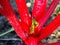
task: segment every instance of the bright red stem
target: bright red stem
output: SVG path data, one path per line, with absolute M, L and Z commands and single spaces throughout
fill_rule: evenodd
M 32 17 L 36 19 L 37 20 L 39 20 L 43 15 L 46 10 L 47 0 L 35 0 L 33 9 L 32 13 Z
M 58 14 L 58 16 L 53 20 L 52 21 L 49 25 L 45 26 L 47 27 L 41 31 L 40 38 L 39 37 L 40 40 L 44 39 L 50 35 L 59 25 L 60 27 L 60 14 Z
M 2 10 L 5 10 L 3 11 L 5 15 L 6 13 L 6 16 L 10 14 L 13 14 L 14 12 L 9 2 L 9 0 L 1 0 L 0 3 L 2 7 Z M 3 2 L 5 3 L 2 3 Z
M 3 9 L 0 8 L 0 12 L 1 14 L 5 14 L 5 11 L 4 13 Z
M 34 35 L 40 35 L 40 33 L 44 25 L 52 14 L 59 1 L 60 0 L 53 0 L 50 6 L 44 15 L 42 15 L 42 17 L 38 20 L 39 24 L 40 25 L 36 28 L 35 28 L 34 32 L 35 31 Z
M 49 18 L 52 14 L 54 10 L 59 2 L 59 0 L 53 0 L 53 1 L 50 6 L 45 15 L 39 22 L 38 30 L 40 31 Z
M 25 33 L 30 34 L 30 28 L 27 26 L 29 25 L 27 25 L 23 22 L 21 20 L 20 24 L 21 22 L 21 26 Z
M 28 11 L 28 8 L 26 6 L 26 0 L 16 0 L 16 2 L 18 9 L 20 16 L 21 20 L 25 23 L 30 27 L 32 22 L 31 17 L 28 15 L 30 15 Z
M 15 30 L 15 31 L 20 38 L 24 40 L 27 38 L 25 33 L 24 33 L 23 29 L 20 24 L 19 19 L 18 21 L 16 17 L 13 13 L 14 16 L 13 16 L 9 18 L 7 18 L 11 24 L 12 26 Z
M 1 3 L 0 4 L 2 5 L 3 9 L 4 10 L 0 10 L 0 13 L 2 11 L 2 15 L 3 15 L 8 19 L 12 26 L 15 30 L 15 31 L 19 37 L 21 37 L 24 41 L 26 38 L 26 36 L 21 26 L 19 21 L 16 17 L 14 12 L 8 0 L 4 1 L 6 0 L 1 0 Z M 2 2 L 3 2 L 4 3 L 2 3 Z M 8 12 L 8 10 L 9 10 L 9 11 Z
M 30 38 L 27 38 L 26 42 L 25 40 L 26 45 L 38 45 L 39 43 L 38 44 L 38 39 L 33 37 L 28 37 Z

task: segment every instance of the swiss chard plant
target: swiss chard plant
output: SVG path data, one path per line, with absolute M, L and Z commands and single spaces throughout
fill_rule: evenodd
M 16 15 L 13 9 L 12 8 L 11 4 L 10 4 L 9 0 L 0 0 L 0 6 L 1 4 L 0 10 L 0 14 L 1 14 L 6 17 L 14 29 L 14 30 L 19 37 L 24 41 L 26 45 L 60 45 L 60 42 L 49 44 L 42 44 L 41 41 L 42 40 L 46 38 L 59 26 L 60 26 L 60 13 L 56 15 L 59 15 L 53 20 L 45 27 L 44 26 L 47 21 L 50 17 L 54 11 L 56 7 L 60 0 L 52 0 L 52 1 L 49 7 L 48 8 L 47 10 L 46 8 L 48 1 L 49 0 L 35 0 L 34 5 L 32 11 L 32 17 L 30 14 L 26 5 L 26 0 L 16 0 L 16 4 L 18 9 L 18 12 L 20 16 L 20 19 L 17 19 Z

